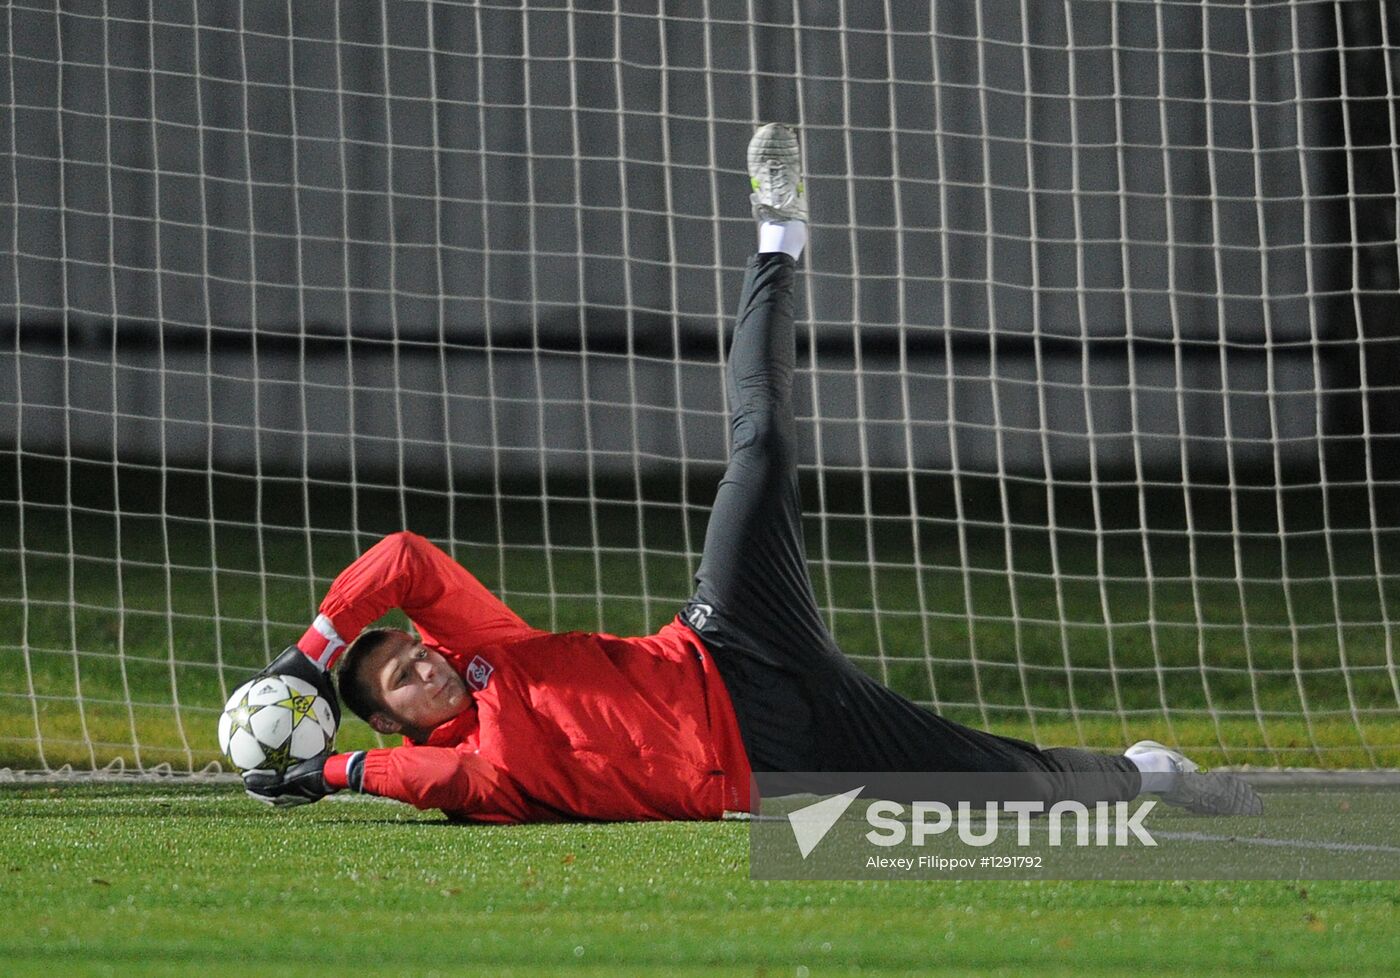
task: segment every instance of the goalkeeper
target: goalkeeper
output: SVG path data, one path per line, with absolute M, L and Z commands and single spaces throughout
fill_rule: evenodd
M 382 734 L 403 734 L 405 746 L 329 755 L 295 765 L 284 774 L 253 771 L 243 777 L 250 794 L 277 805 L 301 804 L 344 789 L 384 796 L 472 821 L 711 819 L 750 808 L 751 771 L 1018 772 L 1042 787 L 1043 800 L 1126 800 L 1145 788 L 1199 812 L 1253 813 L 1260 805 L 1249 786 L 1235 778 L 1198 778 L 1189 759 L 1148 741 L 1119 756 L 1046 748 L 961 726 L 918 706 L 865 675 L 844 656 L 822 621 L 805 566 L 791 396 L 794 362 L 793 281 L 808 230 L 797 137 L 786 127 L 768 124 L 755 134 L 747 152 L 760 249 L 749 261 L 727 365 L 732 455 L 711 512 L 693 599 L 655 635 L 631 638 L 576 632 L 556 634 L 532 628 L 447 555 L 419 536 L 404 531 L 379 541 L 336 578 L 312 627 L 267 670 L 310 678 L 335 703 L 327 673 L 336 665 L 342 701 Z M 418 633 L 364 628 L 395 606 L 408 614 Z

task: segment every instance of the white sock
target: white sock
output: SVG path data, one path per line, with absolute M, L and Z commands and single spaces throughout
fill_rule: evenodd
M 795 220 L 779 222 L 764 221 L 759 226 L 759 253 L 784 252 L 795 260 L 800 258 L 808 237 L 808 230 L 806 221 Z
M 1141 775 L 1141 791 L 1154 793 L 1167 791 L 1175 786 L 1177 775 L 1176 767 L 1170 754 L 1166 751 L 1153 750 L 1136 753 L 1127 758 L 1138 768 Z

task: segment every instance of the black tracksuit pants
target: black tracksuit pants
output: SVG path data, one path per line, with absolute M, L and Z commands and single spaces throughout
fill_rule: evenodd
M 983 772 L 1043 774 L 1045 800 L 1126 800 L 1136 794 L 1140 783 L 1135 766 L 1124 757 L 1067 748 L 1048 749 L 959 725 L 911 702 L 865 674 L 842 653 L 822 620 L 808 575 L 800 516 L 792 394 L 795 351 L 793 308 L 794 260 L 782 253 L 754 255 L 749 262 L 736 326 L 728 354 L 727 387 L 731 410 L 731 458 L 712 509 L 694 596 L 681 614 L 710 651 L 729 691 L 752 768 L 760 772 Z

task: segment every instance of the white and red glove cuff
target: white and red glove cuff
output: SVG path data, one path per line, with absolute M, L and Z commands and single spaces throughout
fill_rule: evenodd
M 334 790 L 350 789 L 358 792 L 363 791 L 362 784 L 364 767 L 365 751 L 361 750 L 356 752 L 337 754 L 327 759 L 323 771 L 323 777 L 327 786 Z
M 312 624 L 297 643 L 297 647 L 324 671 L 329 671 L 347 644 L 338 633 L 330 619 L 325 614 L 318 614 Z

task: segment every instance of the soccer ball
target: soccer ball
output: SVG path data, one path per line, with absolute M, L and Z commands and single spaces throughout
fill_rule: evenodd
M 257 769 L 283 772 L 297 762 L 319 756 L 331 746 L 336 730 L 331 706 L 312 684 L 292 676 L 274 675 L 259 677 L 241 686 L 228 701 L 220 718 L 218 728 L 219 745 L 226 758 L 240 772 Z

